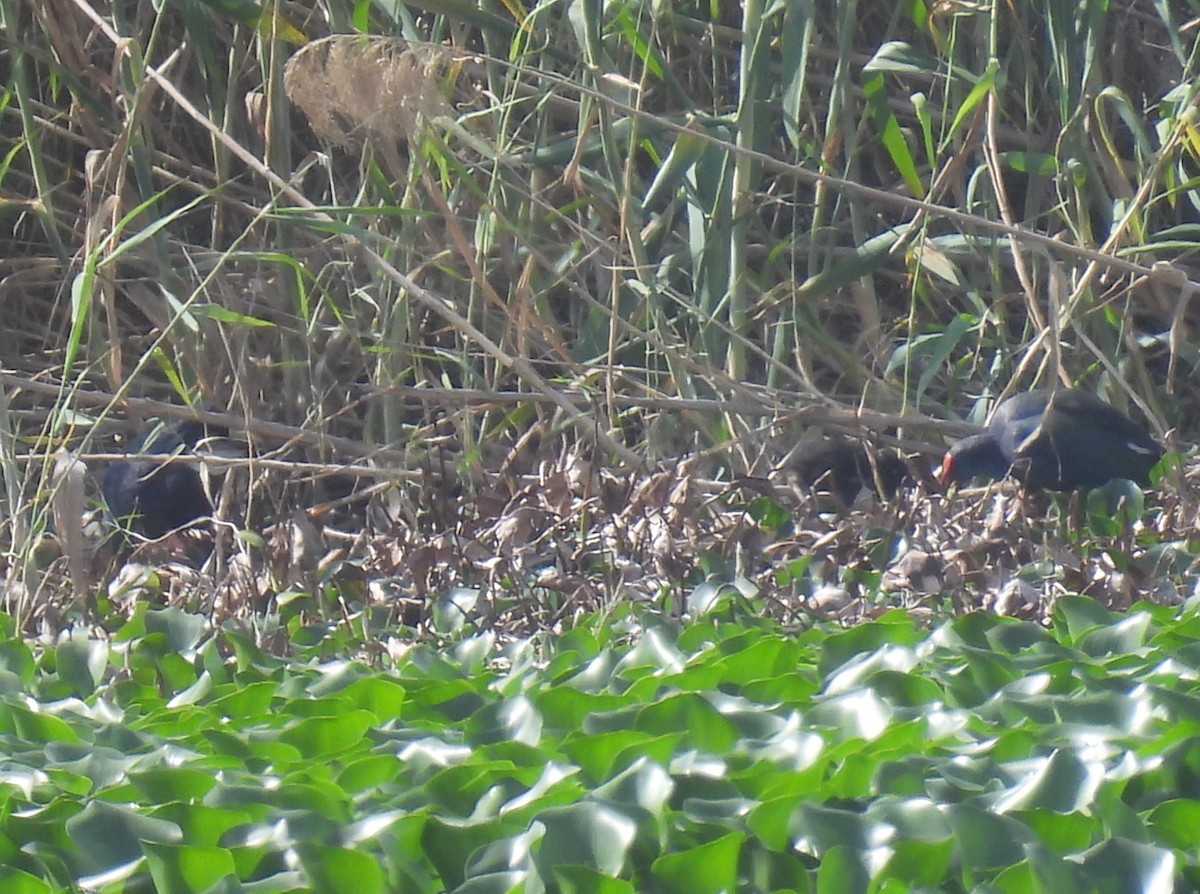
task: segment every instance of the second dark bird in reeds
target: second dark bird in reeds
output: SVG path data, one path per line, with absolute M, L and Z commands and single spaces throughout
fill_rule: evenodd
M 190 420 L 167 425 L 155 424 L 132 443 L 128 453 L 138 459 L 111 463 L 102 478 L 101 491 L 110 513 L 119 525 L 121 542 L 127 539 L 126 532 L 132 532 L 146 539 L 157 540 L 212 513 L 212 505 L 196 465 L 173 460 L 180 454 L 190 452 L 202 438 L 227 433 Z
M 904 482 L 909 479 L 908 469 L 900 455 L 893 450 L 880 450 L 862 443 L 839 438 L 826 441 L 808 447 L 795 462 L 793 467 L 801 483 L 807 488 L 817 493 L 826 492 L 835 497 L 842 505 L 849 507 L 863 488 L 873 491 L 880 497 L 887 499 L 894 497 Z
M 1150 471 L 1162 458 L 1162 448 L 1146 429 L 1119 410 L 1080 388 L 1056 390 L 1040 389 L 1020 394 L 1001 402 L 984 431 L 955 443 L 945 455 L 939 476 L 942 484 L 964 483 L 977 479 L 992 481 L 1011 476 L 1028 489 L 1067 491 L 1099 487 L 1115 479 L 1128 479 L 1143 486 L 1150 485 Z

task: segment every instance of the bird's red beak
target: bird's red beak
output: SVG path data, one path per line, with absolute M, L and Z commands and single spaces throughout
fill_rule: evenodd
M 943 488 L 947 487 L 952 480 L 953 468 L 953 457 L 948 451 L 943 459 L 938 477 L 939 482 Z

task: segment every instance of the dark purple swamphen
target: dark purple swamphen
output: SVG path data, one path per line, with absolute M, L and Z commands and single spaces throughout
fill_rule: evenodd
M 1053 391 L 1044 388 L 1017 395 L 1000 403 L 985 431 L 956 442 L 945 455 L 939 476 L 943 486 L 978 479 L 997 480 L 1010 475 L 1028 489 L 1066 491 L 1099 487 L 1114 479 L 1129 479 L 1143 486 L 1150 484 L 1150 471 L 1162 458 L 1162 448 L 1144 428 L 1117 409 L 1084 390 L 1075 388 Z

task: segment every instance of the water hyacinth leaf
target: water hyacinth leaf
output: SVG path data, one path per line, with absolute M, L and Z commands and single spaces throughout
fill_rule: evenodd
M 1053 709 L 1061 722 L 1063 733 L 1081 741 L 1095 741 L 1143 732 L 1153 716 L 1153 700 L 1149 691 L 1140 686 L 1128 691 L 1114 690 L 1101 692 L 1076 694 L 1070 697 L 1056 698 L 1053 703 Z
M 129 773 L 129 780 L 142 794 L 153 801 L 162 803 L 175 801 L 186 802 L 200 801 L 217 782 L 212 773 L 185 767 L 157 767 Z
M 210 695 L 213 689 L 213 680 L 206 669 L 192 684 L 183 689 L 168 702 L 168 707 L 173 708 L 196 704 L 205 699 Z
M 982 646 L 996 650 L 1000 655 L 1011 655 L 1028 654 L 1037 650 L 1047 655 L 1059 647 L 1044 628 L 1035 624 L 1023 622 L 1008 622 L 1003 624 L 991 626 L 985 631 Z
M 10 867 L 0 867 L 0 884 L 6 892 L 13 894 L 53 894 L 54 889 L 48 884 L 35 876 L 16 868 Z
M 48 772 L 64 771 L 80 778 L 89 780 L 91 784 L 84 791 L 107 790 L 125 779 L 127 770 L 134 761 L 133 757 L 114 749 L 94 744 L 88 745 L 58 742 L 51 742 L 45 747 Z
M 28 685 L 33 679 L 36 668 L 36 664 L 28 646 L 22 640 L 11 638 L 11 631 L 8 638 L 0 643 L 0 669 L 13 675 L 22 685 Z
M 1081 651 L 1090 656 L 1101 657 L 1108 655 L 1128 655 L 1136 653 L 1144 648 L 1151 629 L 1151 619 L 1148 613 L 1136 612 L 1119 621 L 1092 630 L 1080 636 L 1076 644 Z
M 617 709 L 627 704 L 627 700 L 617 694 L 591 694 L 578 690 L 573 684 L 579 679 L 573 676 L 557 688 L 541 693 L 535 693 L 538 707 L 548 724 L 559 729 L 575 730 L 582 729 L 585 721 L 593 714 L 598 714 Z M 588 667 L 594 666 L 595 662 L 591 662 Z
M 1098 603 L 1094 600 L 1076 596 L 1065 595 L 1056 600 L 1054 618 L 1056 626 L 1061 627 L 1068 645 L 1074 646 L 1080 637 L 1084 636 L 1091 629 L 1105 626 L 1118 620 L 1118 616 Z
M 1025 857 L 1024 847 L 1034 842 L 1032 836 L 1026 828 L 1015 819 L 965 804 L 951 806 L 946 813 L 955 836 L 964 865 L 972 871 L 983 872 L 998 870 L 1021 862 Z
M 1200 802 L 1188 799 L 1171 799 L 1158 805 L 1150 812 L 1148 820 L 1150 827 L 1170 846 L 1183 850 L 1194 849 L 1200 846 Z
M 707 699 L 693 693 L 680 693 L 646 706 L 637 712 L 636 729 L 653 734 L 668 735 L 683 730 L 688 730 L 693 747 L 716 753 L 721 752 L 731 747 L 737 736 L 737 732 L 730 722 L 719 713 Z
M 543 833 L 540 824 L 535 823 L 522 834 L 499 840 L 479 848 L 473 852 L 466 866 L 467 879 L 476 880 L 514 869 L 525 872 L 533 868 L 530 858 L 532 850 L 541 839 Z
M 453 889 L 454 894 L 514 894 L 523 890 L 529 879 L 529 873 L 521 870 L 508 871 L 489 873 L 472 877 L 463 884 Z
M 816 894 L 867 894 L 871 873 L 865 853 L 847 846 L 837 846 L 828 851 L 821 861 L 817 873 Z
M 554 878 L 564 894 L 637 894 L 638 889 L 627 880 L 613 878 L 588 867 L 575 865 L 554 866 Z
M 724 679 L 745 682 L 757 681 L 794 673 L 801 662 L 805 658 L 792 640 L 783 637 L 748 633 L 744 638 L 723 644 L 718 664 L 722 669 Z
M 282 732 L 279 741 L 294 746 L 304 757 L 317 758 L 338 755 L 344 756 L 361 744 L 366 733 L 375 723 L 375 718 L 366 711 L 356 710 L 333 716 L 325 717 L 321 716 L 305 718 Z
M 178 843 L 181 837 L 180 829 L 175 824 L 139 814 L 126 808 L 99 801 L 92 801 L 66 823 L 66 830 L 71 840 L 93 863 L 99 869 L 109 869 L 141 858 L 143 854 L 141 842 Z
M 675 637 L 670 630 L 655 627 L 646 630 L 634 646 L 616 666 L 616 673 L 631 680 L 662 671 L 681 672 L 686 666 L 685 657 L 675 641 Z
M 398 719 L 401 715 L 406 697 L 406 691 L 403 685 L 391 680 L 368 676 L 355 681 L 341 691 L 341 695 L 351 703 L 362 709 L 370 712 L 376 718 L 377 724 Z
M 467 620 L 474 613 L 481 592 L 476 589 L 459 587 L 451 590 L 442 598 L 433 602 L 432 617 L 435 629 L 444 634 L 454 633 L 463 630 Z
M 267 711 L 278 694 L 278 687 L 275 683 L 264 681 L 237 686 L 232 685 L 220 687 L 215 693 L 209 707 L 219 714 L 234 719 L 260 716 Z
M 1082 869 L 1086 877 L 1102 891 L 1139 891 L 1148 894 L 1172 894 L 1175 890 L 1176 857 L 1173 851 L 1126 839 L 1112 839 L 1102 842 L 1083 854 Z
M 563 744 L 564 752 L 593 780 L 604 780 L 617 771 L 640 759 L 662 762 L 668 761 L 687 734 L 680 733 L 658 736 L 642 732 L 616 729 L 611 731 L 594 733 L 568 739 Z
M 189 844 L 207 847 L 211 846 L 226 845 L 232 848 L 239 830 L 244 832 L 256 820 L 252 811 L 236 810 L 211 807 L 203 804 L 178 802 L 165 804 L 154 813 L 156 818 L 172 822 L 180 828 L 183 841 Z
M 794 848 L 800 852 L 820 856 L 836 848 L 847 848 L 858 851 L 885 846 L 894 836 L 894 828 L 885 822 L 873 820 L 858 812 L 814 804 L 804 803 L 791 815 L 790 826 Z
M 564 878 L 577 890 L 836 890 L 938 890 L 961 882 L 1008 891 L 1097 889 L 1089 878 L 1113 871 L 1097 841 L 1139 842 L 1118 884 L 1154 886 L 1188 850 L 1188 800 L 1200 763 L 1198 699 L 1191 693 L 1200 629 L 1194 611 L 1154 605 L 1121 614 L 1064 599 L 1052 628 L 977 614 L 925 630 L 897 611 L 851 631 L 811 626 L 798 634 L 762 618 L 645 624 L 655 635 L 639 649 L 611 615 L 560 655 L 545 641 L 545 663 L 526 662 L 527 644 L 483 638 L 468 657 L 419 646 L 386 672 L 355 661 L 329 661 L 317 643 L 305 662 L 282 663 L 249 649 L 242 665 L 222 638 L 230 664 L 211 696 L 168 708 L 170 680 L 205 663 L 203 656 L 167 651 L 163 634 L 134 635 L 121 646 L 134 680 L 97 681 L 96 698 L 38 702 L 35 692 L 63 693 L 55 651 L 42 652 L 27 696 L 0 699 L 0 730 L 11 746 L 0 768 L 0 790 L 22 805 L 0 821 L 0 861 L 31 874 L 38 865 L 22 856 L 37 851 L 94 886 L 155 884 L 164 889 L 221 891 L 278 884 L 338 889 L 320 873 L 367 858 L 383 873 L 383 890 L 478 890 Z M 130 698 L 108 701 L 114 685 Z M 352 736 L 337 729 L 349 717 Z
M 298 848 L 302 867 L 316 889 L 333 894 L 383 894 L 387 889 L 386 880 L 377 859 L 368 852 L 337 847 L 302 846 Z
M 935 887 L 945 878 L 955 854 L 955 843 L 951 837 L 936 841 L 911 840 L 896 842 L 892 847 L 890 856 L 881 871 L 872 878 L 874 884 L 893 880 L 901 882 L 906 886 L 924 886 Z
M 1041 843 L 1054 851 L 1063 853 L 1083 851 L 1105 833 L 1102 818 L 1078 813 L 1066 813 L 1042 809 L 1036 809 L 1021 812 L 1021 818 L 1034 832 Z
M 207 622 L 203 615 L 192 613 L 186 613 L 175 607 L 169 607 L 162 609 L 150 610 L 145 613 L 146 633 L 160 633 L 165 635 L 168 648 L 174 652 L 185 652 L 195 647 L 199 642 L 207 627 Z
M 491 819 L 451 819 L 447 817 L 432 816 L 425 825 L 421 840 L 424 854 L 433 864 L 439 877 L 450 891 L 456 888 L 465 881 L 467 861 L 478 849 L 483 848 L 495 841 L 520 834 L 524 831 L 524 826 Z
M 1027 809 L 1038 809 L 1066 812 L 1087 809 L 1093 802 L 1104 775 L 1104 768 L 1100 763 L 1081 760 L 1073 751 L 1057 750 L 1045 758 L 1032 758 L 1014 767 L 1016 777 L 1021 781 L 998 798 L 993 805 L 1000 813 Z
M 916 644 L 918 638 L 911 619 L 903 612 L 890 612 L 873 623 L 830 634 L 822 643 L 818 671 L 822 678 L 829 676 L 844 663 L 861 661 L 862 653 L 890 645 L 910 647 Z
M 380 787 L 386 783 L 395 781 L 398 776 L 396 759 L 389 755 L 369 755 L 348 761 L 337 777 L 337 784 L 349 793 L 365 792 Z
M 69 684 L 76 695 L 85 696 L 93 691 L 106 670 L 108 659 L 108 646 L 105 642 L 79 637 L 74 637 L 59 645 L 57 652 L 57 662 L 60 677 Z
M 544 875 L 551 874 L 553 866 L 575 864 L 586 866 L 613 877 L 621 873 L 631 855 L 631 847 L 636 839 L 637 823 L 627 814 L 607 805 L 583 802 L 577 804 L 543 811 L 537 819 L 545 831 L 534 859 Z
M 161 894 L 189 894 L 211 891 L 222 878 L 229 878 L 236 882 L 237 874 L 235 863 L 229 851 L 223 848 L 146 842 L 145 846 L 147 863 L 157 891 Z
M 884 669 L 870 675 L 865 682 L 887 700 L 896 705 L 913 707 L 940 701 L 943 696 L 943 691 L 935 682 L 918 673 L 908 673 Z
M 75 730 L 63 720 L 50 714 L 35 712 L 21 706 L 9 704 L 0 710 L 0 716 L 6 711 L 11 719 L 15 733 L 23 740 L 34 743 L 60 742 L 78 745 L 81 741 Z
M 688 598 L 688 609 L 691 616 L 699 617 L 718 609 L 723 605 L 738 598 L 738 591 L 730 585 L 711 582 L 704 582 L 693 589 Z
M 703 845 L 660 857 L 654 863 L 651 868 L 652 875 L 663 883 L 668 891 L 691 892 L 698 894 L 719 894 L 737 889 L 737 872 L 740 852 L 746 837 L 738 832 L 731 832 Z
M 672 777 L 659 763 L 640 757 L 629 765 L 626 769 L 597 788 L 593 793 L 599 798 L 616 804 L 635 805 L 656 817 L 663 817 L 676 787 Z

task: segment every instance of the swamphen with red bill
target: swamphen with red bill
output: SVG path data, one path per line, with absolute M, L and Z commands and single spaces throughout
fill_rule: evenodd
M 101 482 L 101 490 L 109 510 L 122 529 L 122 542 L 126 531 L 132 531 L 148 539 L 155 540 L 212 513 L 212 506 L 196 465 L 171 460 L 174 455 L 190 451 L 202 438 L 211 435 L 223 435 L 228 432 L 190 420 L 168 425 L 156 424 L 132 443 L 128 454 L 141 457 L 135 461 L 115 462 L 108 467 Z
M 1150 471 L 1162 457 L 1162 448 L 1144 428 L 1117 409 L 1084 390 L 1075 388 L 1053 391 L 1045 388 L 1014 396 L 1000 403 L 985 431 L 956 442 L 945 455 L 939 476 L 943 486 L 978 479 L 997 480 L 1010 475 L 1028 489 L 1066 491 L 1099 487 L 1114 479 L 1129 479 L 1143 486 L 1150 484 Z

